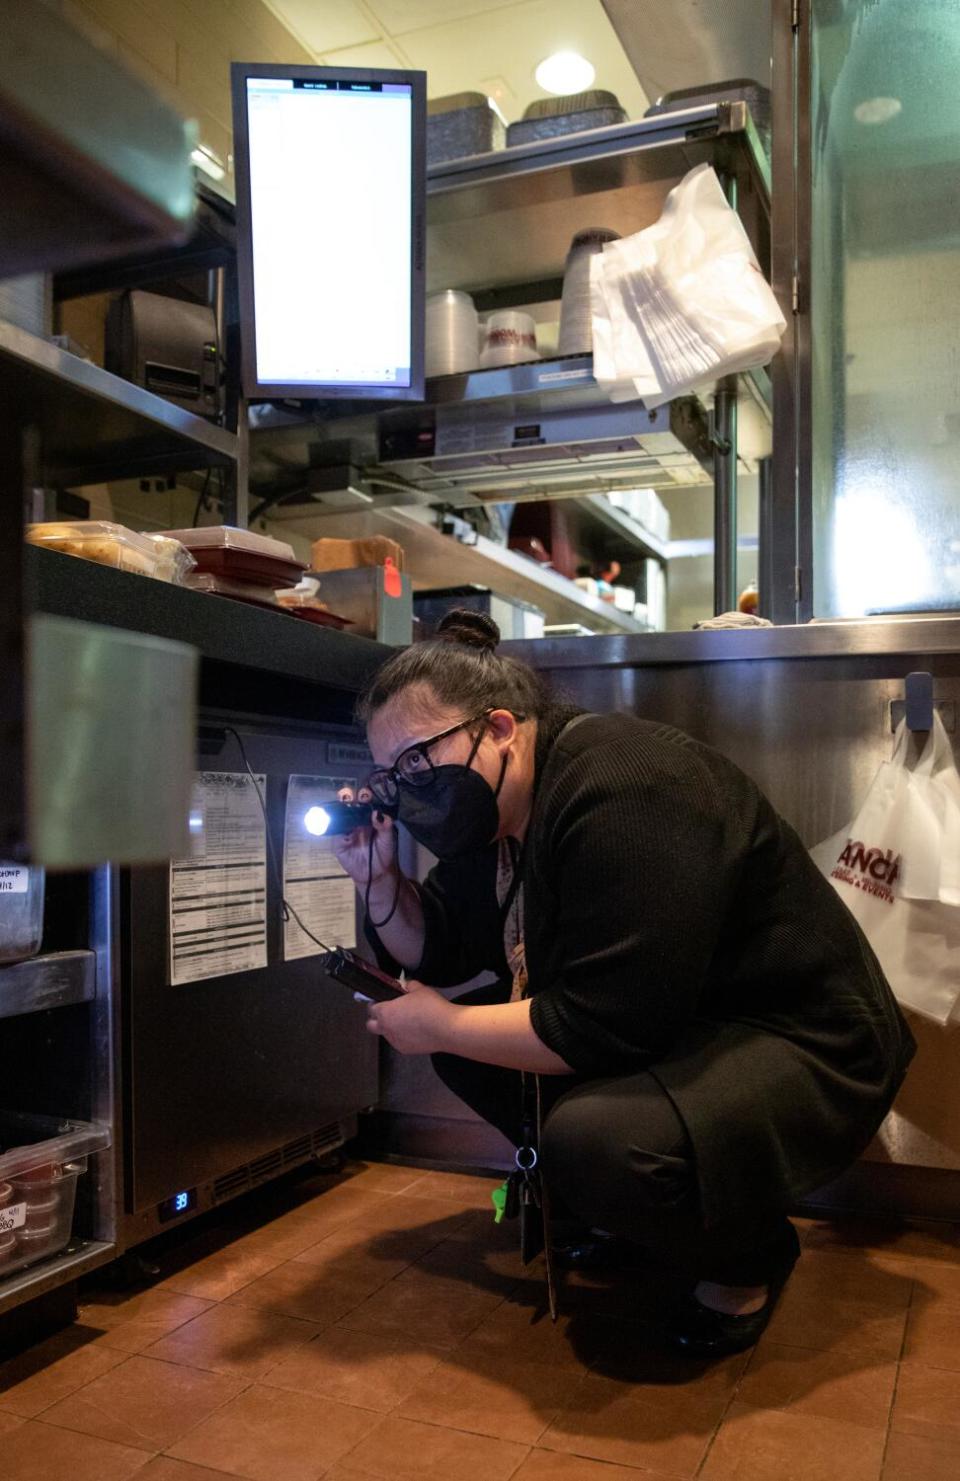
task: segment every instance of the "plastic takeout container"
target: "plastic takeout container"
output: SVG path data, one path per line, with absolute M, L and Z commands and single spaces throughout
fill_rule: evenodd
M 158 534 L 147 534 L 144 538 L 149 540 L 158 554 L 157 577 L 172 584 L 183 585 L 189 573 L 195 569 L 196 562 L 182 542 L 166 535 Z
M 122 570 L 156 578 L 164 562 L 162 551 L 149 537 L 109 521 L 57 521 L 26 526 L 26 538 L 30 543 L 86 559 Z
M 0 1110 L 0 1229 L 0 1267 L 6 1275 L 23 1266 L 59 1253 L 68 1245 L 72 1231 L 78 1177 L 86 1173 L 89 1156 L 110 1146 L 110 1130 L 94 1124 L 56 1119 Z
M 296 558 L 293 548 L 288 543 L 229 526 L 207 526 L 194 529 L 169 531 L 164 533 L 185 545 L 196 563 L 198 573 L 213 575 L 231 580 L 274 589 L 296 585 L 306 566 Z
M 14 863 L 0 862 L 0 964 L 24 960 L 39 952 L 43 933 L 45 876 L 43 869 Z
M 186 584 L 189 589 L 208 593 L 275 609 L 280 609 L 275 591 L 261 584 L 234 580 L 207 572 L 198 572 L 188 577 Z

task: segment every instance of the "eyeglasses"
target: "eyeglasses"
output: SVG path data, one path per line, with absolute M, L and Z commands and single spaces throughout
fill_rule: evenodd
M 387 807 L 394 807 L 398 796 L 398 785 L 400 781 L 415 787 L 427 786 L 433 778 L 435 768 L 429 754 L 430 748 L 444 739 L 483 720 L 485 729 L 488 710 L 448 728 L 403 750 L 390 768 L 376 768 L 369 776 L 366 784 L 376 802 Z M 470 758 L 472 760 L 482 734 L 482 729 Z

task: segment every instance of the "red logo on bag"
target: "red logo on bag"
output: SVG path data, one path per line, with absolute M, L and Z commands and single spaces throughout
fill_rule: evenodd
M 849 838 L 830 876 L 863 891 L 879 897 L 892 904 L 895 899 L 892 888 L 901 875 L 902 856 L 889 849 L 869 848 L 864 844 Z

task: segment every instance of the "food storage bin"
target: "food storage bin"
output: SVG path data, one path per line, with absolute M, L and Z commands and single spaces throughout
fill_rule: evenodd
M 227 526 L 207 526 L 194 529 L 172 530 L 163 533 L 184 545 L 196 562 L 197 572 L 272 589 L 286 588 L 296 585 L 305 569 L 305 564 L 297 560 L 293 549 L 289 544 L 245 530 Z
M 470 91 L 429 100 L 427 112 L 427 164 L 431 165 L 493 151 L 504 147 L 505 129 L 502 120 L 491 106 L 485 93 Z
M 523 119 L 509 125 L 507 132 L 507 146 L 514 147 L 535 141 L 612 125 L 624 122 L 628 116 L 614 93 L 601 89 L 594 89 L 583 93 L 533 101 L 525 110 Z
M 25 538 L 31 543 L 141 575 L 156 577 L 162 564 L 162 554 L 150 538 L 120 525 L 106 521 L 60 521 L 28 525 Z
M 0 863 L 0 964 L 24 960 L 36 954 L 40 947 L 43 931 L 45 875 L 43 869 L 14 863 Z
M 59 1254 L 69 1243 L 72 1231 L 78 1177 L 87 1171 L 89 1156 L 110 1146 L 110 1131 L 103 1126 L 0 1110 L 0 1279 L 26 1265 Z

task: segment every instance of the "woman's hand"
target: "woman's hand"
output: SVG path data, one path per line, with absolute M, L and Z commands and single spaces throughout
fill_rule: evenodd
M 434 989 L 415 981 L 407 981 L 403 998 L 370 1005 L 367 1017 L 367 1030 L 385 1038 L 396 1051 L 406 1054 L 426 1054 L 440 1051 L 445 1047 L 453 1020 L 461 1009 Z
M 343 867 L 361 892 L 369 883 L 374 886 L 384 881 L 394 882 L 399 874 L 393 819 L 374 811 L 371 827 L 357 828 L 349 833 L 335 836 L 332 840 L 334 853 Z M 349 802 L 354 800 L 353 789 L 344 787 L 338 793 L 339 800 Z M 356 800 L 369 803 L 373 796 L 367 788 L 361 788 Z M 370 844 L 371 836 L 374 840 L 372 856 L 372 879 L 369 878 L 371 861 Z

